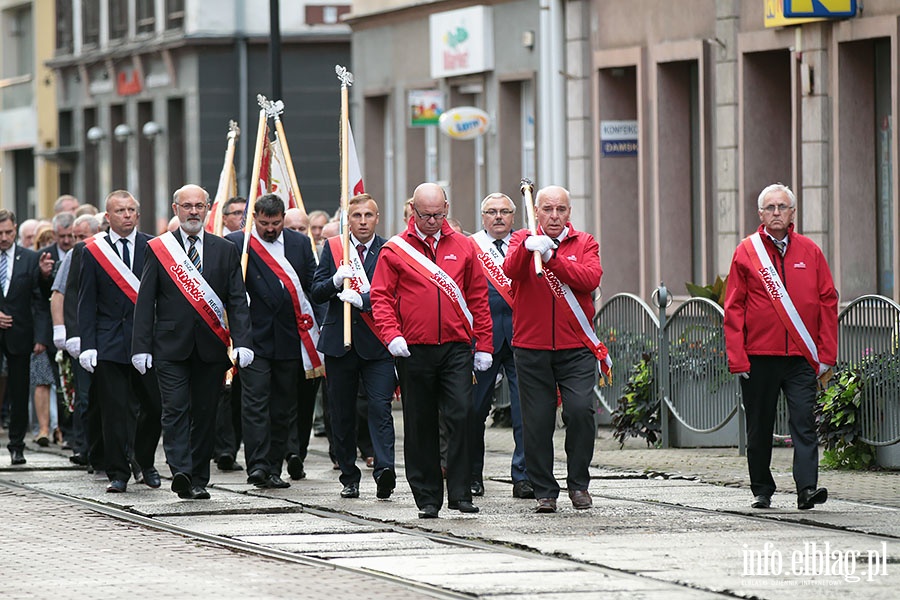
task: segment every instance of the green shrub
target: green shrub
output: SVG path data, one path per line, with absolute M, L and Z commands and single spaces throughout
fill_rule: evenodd
M 620 448 L 624 446 L 625 437 L 643 437 L 647 442 L 648 447 L 658 443 L 661 435 L 661 429 L 659 415 L 660 402 L 656 397 L 650 355 L 645 353 L 640 361 L 631 368 L 628 380 L 623 390 L 623 394 L 618 400 L 617 408 L 612 415 L 612 423 L 615 429 L 614 436 L 620 443 Z

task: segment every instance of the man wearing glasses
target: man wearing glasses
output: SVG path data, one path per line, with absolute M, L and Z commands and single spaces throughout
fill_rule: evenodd
M 483 478 L 485 421 L 490 411 L 497 375 L 502 367 L 508 382 L 510 409 L 515 447 L 512 458 L 511 473 L 513 484 L 513 496 L 517 498 L 534 498 L 534 491 L 525 469 L 524 446 L 522 436 L 522 421 L 517 378 L 512 348 L 513 328 L 511 282 L 501 269 L 509 246 L 516 207 L 509 197 L 501 193 L 491 193 L 482 200 L 481 209 L 483 230 L 471 236 L 477 247 L 480 266 L 487 280 L 489 303 L 493 326 L 493 351 L 492 365 L 488 370 L 476 373 L 476 383 L 473 389 L 473 400 L 472 421 L 470 427 L 471 490 L 473 495 L 480 496 L 484 494 Z
M 222 217 L 223 226 L 222 237 L 234 232 L 242 230 L 242 222 L 246 205 L 246 199 L 239 196 L 228 198 L 224 205 Z
M 423 183 L 416 188 L 407 229 L 384 244 L 374 275 L 370 295 L 374 318 L 381 330 L 382 339 L 395 359 L 403 397 L 406 475 L 422 518 L 437 518 L 443 499 L 438 414 L 442 414 L 448 430 L 447 470 L 447 490 L 448 508 L 467 513 L 479 512 L 471 502 L 468 426 L 474 370 L 486 371 L 492 364 L 492 327 L 485 280 L 476 258 L 476 247 L 463 235 L 455 232 L 445 221 L 449 207 L 443 188 L 433 183 Z M 473 339 L 475 343 L 474 359 L 472 352 Z
M 181 223 L 178 231 L 165 233 L 149 242 L 136 303 L 132 347 L 132 364 L 142 374 L 155 365 L 162 404 L 162 427 L 165 456 L 173 475 L 171 489 L 184 499 L 209 499 L 208 486 L 213 451 L 216 404 L 225 370 L 236 360 L 243 369 L 253 361 L 249 313 L 238 251 L 233 244 L 217 236 L 205 234 L 203 225 L 209 206 L 208 192 L 196 185 L 188 184 L 175 191 L 172 208 Z M 232 357 L 228 356 L 229 337 L 234 347 Z
M 794 450 L 793 471 L 799 509 L 805 510 L 827 501 L 827 488 L 817 488 L 818 450 L 814 410 L 817 380 L 826 383 L 837 357 L 837 295 L 829 267 L 821 250 L 812 240 L 794 231 L 795 197 L 789 187 L 773 183 L 758 195 L 758 208 L 761 224 L 755 233 L 744 239 L 734 252 L 728 280 L 724 324 L 729 371 L 738 375 L 746 414 L 748 464 L 754 508 L 769 509 L 776 486 L 770 470 L 773 431 L 779 392 L 784 391 L 790 416 L 789 422 Z
M 593 390 L 598 378 L 598 362 L 607 358 L 606 349 L 593 332 L 594 305 L 591 293 L 599 286 L 602 274 L 597 241 L 588 233 L 575 230 L 569 219 L 571 213 L 569 192 L 558 185 L 540 189 L 534 199 L 538 226 L 536 235 L 527 230 L 519 230 L 512 237 L 503 270 L 512 281 L 515 365 L 519 376 L 526 465 L 537 502 L 536 513 L 556 513 L 560 487 L 553 473 L 553 436 L 556 423 L 557 389 L 561 397 L 563 417 L 566 423 L 567 488 L 574 509 L 590 509 L 593 502 L 588 491 L 590 462 L 593 456 L 595 433 Z M 534 257 L 535 251 L 541 255 L 542 277 L 537 275 Z

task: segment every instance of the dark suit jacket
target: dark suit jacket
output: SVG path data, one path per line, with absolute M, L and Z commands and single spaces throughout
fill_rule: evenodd
M 322 326 L 318 347 L 319 351 L 328 356 L 339 357 L 347 353 L 343 346 L 344 328 L 344 303 L 336 297 L 341 292 L 335 288 L 332 279 L 337 269 L 329 245 L 326 241 L 315 275 L 312 294 L 315 302 L 328 302 L 328 310 Z M 351 307 L 351 346 L 361 358 L 370 360 L 392 357 L 377 335 L 370 330 L 360 316 L 360 310 Z M 363 267 L 371 283 L 373 277 L 378 257 L 382 247 L 386 240 L 376 235 L 366 255 Z M 363 310 L 371 315 L 371 306 L 369 293 L 362 294 Z
M 260 356 L 272 360 L 299 360 L 302 356 L 296 318 L 291 298 L 288 292 L 274 273 L 253 250 L 248 249 L 249 255 L 245 283 L 250 299 L 250 318 L 252 325 L 253 351 Z M 283 234 L 285 256 L 298 275 L 302 288 L 313 306 L 316 321 L 320 323 L 325 310 L 313 304 L 309 295 L 315 270 L 315 258 L 307 236 L 285 228 Z M 226 236 L 239 250 L 243 250 L 244 232 L 235 232 Z
M 68 338 L 76 337 L 80 337 L 80 332 L 78 322 L 78 302 L 80 285 L 82 254 L 86 243 L 82 241 L 75 244 L 72 251 L 65 291 L 63 308 L 64 324 L 66 328 Z
M 81 273 L 78 294 L 78 322 L 81 328 L 81 349 L 98 349 L 98 360 L 109 361 L 124 364 L 130 364 L 134 314 L 134 305 L 131 301 L 100 265 L 90 251 L 83 251 L 81 259 Z M 144 233 L 137 232 L 132 253 L 132 270 L 139 278 L 142 271 L 147 250 L 147 243 L 152 237 Z M 95 242 L 108 244 L 118 254 L 119 248 L 114 248 L 108 234 Z
M 8 329 L 0 329 L 0 334 L 7 351 L 12 354 L 30 354 L 36 342 L 52 344 L 52 328 L 50 319 L 48 298 L 44 291 L 45 283 L 40 273 L 38 253 L 16 245 L 15 249 L 12 277 L 5 297 L 0 289 L 0 311 L 13 317 L 13 325 Z
M 488 279 L 488 296 L 490 309 L 493 325 L 493 348 L 497 353 L 503 346 L 504 341 L 512 347 L 513 330 L 512 321 L 512 307 L 507 303 L 496 289 L 492 283 Z
M 149 248 L 145 254 L 139 294 L 135 308 L 132 344 L 132 354 L 149 353 L 156 359 L 175 361 L 188 360 L 195 348 L 201 360 L 210 363 L 230 363 L 226 347 L 182 294 L 160 263 L 153 251 Z M 233 244 L 215 235 L 205 233 L 203 238 L 202 275 L 225 305 L 234 347 L 252 348 L 249 313 L 238 253 Z M 182 234 L 178 231 L 173 235 L 183 245 Z

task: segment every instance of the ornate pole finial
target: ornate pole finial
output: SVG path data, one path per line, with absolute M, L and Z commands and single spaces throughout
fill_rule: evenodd
M 352 73 L 342 66 L 336 64 L 335 70 L 337 77 L 340 79 L 342 87 L 348 87 L 352 85 L 353 81 L 353 77 Z

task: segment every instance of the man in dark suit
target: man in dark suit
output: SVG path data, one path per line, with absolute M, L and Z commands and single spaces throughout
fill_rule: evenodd
M 106 473 L 109 480 L 108 493 L 124 493 L 132 472 L 131 455 L 140 467 L 144 483 L 153 489 L 161 486 L 160 476 L 154 465 L 156 449 L 159 443 L 161 408 L 155 373 L 137 374 L 129 362 L 135 304 L 139 283 L 136 274 L 142 272 L 150 236 L 136 230 L 141 208 L 136 200 L 128 191 L 116 190 L 106 197 L 106 210 L 110 225 L 109 233 L 101 238 L 90 238 L 82 254 L 78 312 L 78 320 L 81 342 L 80 365 L 87 371 L 94 374 L 95 397 L 101 404 Z
M 322 367 L 310 337 L 316 333 L 312 315 L 313 308 L 304 291 L 310 288 L 315 268 L 315 260 L 309 240 L 303 235 L 284 228 L 284 203 L 276 194 L 267 194 L 255 201 L 253 229 L 249 243 L 246 285 L 250 300 L 250 313 L 254 359 L 251 365 L 240 369 L 242 429 L 248 474 L 247 482 L 261 488 L 285 488 L 291 485 L 280 477 L 283 462 L 286 455 L 292 411 L 296 411 L 299 378 L 306 376 L 300 372 L 301 359 L 317 362 L 320 372 Z M 239 248 L 244 248 L 244 232 L 235 232 L 226 237 Z
M 46 351 L 46 346 L 36 340 L 52 339 L 49 315 L 49 276 L 53 261 L 47 253 L 42 254 L 16 245 L 16 218 L 14 213 L 6 209 L 0 209 L 0 348 L 7 360 L 8 377 L 6 393 L 10 403 L 9 449 L 13 465 L 25 464 L 24 449 L 24 439 L 28 424 L 28 400 L 30 369 L 30 356 L 32 352 L 38 353 Z
M 213 448 L 216 405 L 223 375 L 231 364 L 227 351 L 230 335 L 234 348 L 232 355 L 244 368 L 253 361 L 249 313 L 238 253 L 234 246 L 222 238 L 203 232 L 203 223 L 209 208 L 209 195 L 203 188 L 189 183 L 174 193 L 173 210 L 181 223 L 178 230 L 153 239 L 148 244 L 135 311 L 131 362 L 142 375 L 155 364 L 162 405 L 163 444 L 167 461 L 173 473 L 172 490 L 184 499 L 209 499 L 208 486 Z
M 471 237 L 479 249 L 478 258 L 488 283 L 488 296 L 493 326 L 493 359 L 491 367 L 485 371 L 476 372 L 476 383 L 473 389 L 473 399 L 472 422 L 470 426 L 470 459 L 472 463 L 472 494 L 477 497 L 484 494 L 483 478 L 485 421 L 491 408 L 497 374 L 502 368 L 507 379 L 510 398 L 510 411 L 515 445 L 511 465 L 511 475 L 513 483 L 513 496 L 517 498 L 534 498 L 534 492 L 525 468 L 522 418 L 518 392 L 518 381 L 512 348 L 513 329 L 512 324 L 513 313 L 509 279 L 502 271 L 503 261 L 509 246 L 516 207 L 509 197 L 501 193 L 492 193 L 483 199 L 481 206 L 483 229 Z
M 340 237 L 329 238 L 324 245 L 321 260 L 315 274 L 312 295 L 316 302 L 328 302 L 328 311 L 323 325 L 318 347 L 325 355 L 327 395 L 334 453 L 341 468 L 342 498 L 355 498 L 359 496 L 360 470 L 356 465 L 357 427 L 356 408 L 359 385 L 361 380 L 367 399 L 367 421 L 375 458 L 374 471 L 378 498 L 390 498 L 396 482 L 394 458 L 394 429 L 391 407 L 392 396 L 396 385 L 393 358 L 379 338 L 377 327 L 371 317 L 369 290 L 379 253 L 386 239 L 374 234 L 379 215 L 377 203 L 367 194 L 360 194 L 349 200 L 348 220 L 350 231 L 350 265 L 340 264 L 344 256 Z M 352 304 L 351 349 L 344 348 L 344 303 Z M 351 280 L 350 288 L 344 289 L 344 279 Z

